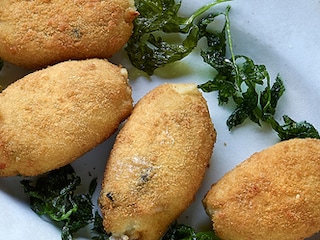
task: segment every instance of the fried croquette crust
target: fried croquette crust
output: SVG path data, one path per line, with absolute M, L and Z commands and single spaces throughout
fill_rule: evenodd
M 30 74 L 10 85 L 0 94 L 0 176 L 22 175 L 33 176 L 58 168 L 71 162 L 93 148 L 114 133 L 120 123 L 131 113 L 132 107 L 131 89 L 127 79 L 127 71 L 123 68 L 112 64 L 105 60 L 91 59 L 78 61 L 67 61 Z
M 37 0 L 27 1 L 5 0 L 1 2 L 0 11 L 0 57 L 4 60 L 25 68 L 38 69 L 63 61 L 71 59 L 104 58 L 108 58 L 121 49 L 131 36 L 133 27 L 132 22 L 138 14 L 134 7 L 133 0 L 77 0 L 73 1 L 59 0 Z
M 195 84 L 163 84 L 151 91 L 138 102 L 134 108 L 133 112 L 117 136 L 116 140 L 106 167 L 100 199 L 100 204 L 104 219 L 104 226 L 107 232 L 111 232 L 116 240 L 126 235 L 129 239 L 152 240 L 159 240 L 166 231 L 168 227 L 189 205 L 193 200 L 203 178 L 211 157 L 216 135 L 205 101 Z
M 314 139 L 294 139 L 279 143 L 253 155 L 228 173 L 212 187 L 203 200 L 207 213 L 212 217 L 213 227 L 218 235 L 225 240 L 273 240 L 277 239 L 286 240 L 301 240 L 311 236 L 320 230 L 320 140 Z

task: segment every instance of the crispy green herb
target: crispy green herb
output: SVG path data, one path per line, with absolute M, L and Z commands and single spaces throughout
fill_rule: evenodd
M 273 129 L 277 132 L 279 137 L 283 140 L 287 140 L 293 138 L 320 138 L 320 136 L 318 132 L 313 125 L 305 121 L 297 122 L 296 122 L 292 119 L 286 115 L 283 116 L 284 123 L 285 124 L 281 125 L 277 122 L 272 117 L 267 120 L 271 125 Z
M 40 177 L 36 181 L 26 180 L 22 180 L 21 183 L 24 188 L 25 193 L 29 196 L 31 209 L 36 213 L 40 215 L 46 215 L 61 225 L 61 240 L 72 240 L 74 233 L 92 223 L 93 223 L 91 240 L 108 240 L 111 235 L 105 231 L 102 222 L 102 218 L 97 211 L 93 214 L 92 196 L 97 185 L 96 179 L 92 180 L 88 189 L 88 193 L 83 194 L 79 194 L 75 192 L 81 181 L 80 177 L 76 175 L 74 170 L 70 164 L 57 170 L 54 170 Z M 220 240 L 215 235 L 213 231 L 207 232 L 197 232 L 191 227 L 181 224 L 174 223 L 168 230 L 162 240 Z
M 97 235 L 92 237 L 93 240 L 108 240 L 111 235 L 107 233 L 104 229 L 103 224 L 103 220 L 101 216 L 99 214 L 97 210 L 95 213 L 94 223 L 94 227 L 93 225 L 92 231 Z
M 92 223 L 93 223 L 91 240 L 108 240 L 111 235 L 104 230 L 102 218 L 97 211 L 93 214 L 94 207 L 92 203 L 92 197 L 97 185 L 96 179 L 92 180 L 88 189 L 88 193 L 83 194 L 79 194 L 75 192 L 81 181 L 80 177 L 76 175 L 74 170 L 70 164 L 57 170 L 54 170 L 40 177 L 36 181 L 26 180 L 22 180 L 21 183 L 24 188 L 25 193 L 29 196 L 31 209 L 36 213 L 40 215 L 47 215 L 61 226 L 61 240 L 72 240 L 74 233 Z M 207 232 L 197 232 L 191 227 L 181 224 L 174 223 L 168 230 L 162 239 L 163 240 L 220 240 L 215 235 L 213 231 Z
M 218 0 L 204 6 L 196 11 L 189 17 L 182 17 L 177 14 L 181 6 L 181 1 L 169 0 L 138 0 L 135 2 L 140 15 L 135 21 L 133 34 L 128 43 L 126 49 L 131 63 L 137 68 L 144 71 L 149 75 L 153 74 L 154 70 L 169 63 L 180 60 L 192 52 L 201 38 L 207 38 L 207 48 L 201 50 L 201 55 L 204 61 L 216 70 L 216 74 L 213 79 L 197 86 L 205 92 L 218 91 L 218 100 L 220 105 L 226 104 L 231 100 L 236 106 L 226 122 L 229 130 L 240 125 L 248 119 L 259 125 L 263 122 L 268 122 L 278 134 L 281 140 L 285 140 L 296 137 L 303 138 L 307 137 L 320 138 L 318 131 L 308 121 L 297 122 L 284 115 L 285 125 L 280 125 L 274 118 L 278 101 L 286 89 L 279 74 L 272 85 L 268 71 L 264 65 L 255 64 L 253 60 L 247 56 L 234 54 L 231 35 L 229 14 L 230 6 L 228 6 L 226 12 L 209 14 L 198 22 L 194 20 L 210 8 L 218 4 L 230 0 Z M 207 28 L 220 15 L 225 15 L 225 23 L 222 30 L 213 32 Z M 171 39 L 179 33 L 179 39 L 176 43 L 168 40 L 168 33 Z M 226 57 L 227 48 L 228 46 L 231 57 Z
M 83 194 L 76 193 L 76 188 L 80 185 L 81 181 L 80 177 L 76 175 L 74 170 L 70 165 L 52 171 L 40 177 L 36 181 L 26 180 L 22 180 L 21 183 L 25 192 L 30 197 L 30 206 L 33 211 L 40 215 L 46 215 L 61 225 L 61 240 L 72 240 L 74 233 L 92 223 L 93 223 L 91 240 L 108 240 L 111 235 L 104 230 L 102 222 L 102 218 L 97 211 L 93 214 L 92 196 L 96 188 L 97 184 L 96 177 L 91 182 L 87 193 Z M 213 232 L 197 232 L 192 228 L 185 225 L 174 223 L 162 239 L 163 240 L 218 240 L 218 239 Z
M 278 101 L 284 91 L 283 83 L 279 75 L 276 80 L 275 85 L 271 87 L 270 82 L 270 77 L 264 65 L 256 65 L 251 58 L 241 55 L 234 55 L 232 47 L 232 42 L 230 34 L 230 24 L 228 14 L 230 7 L 228 7 L 225 14 L 226 18 L 226 22 L 222 31 L 217 33 L 213 33 L 206 31 L 207 27 L 218 15 L 210 15 L 200 21 L 199 26 L 202 36 L 207 38 L 208 45 L 208 49 L 202 50 L 201 54 L 205 62 L 214 68 L 217 72 L 216 76 L 211 80 L 198 86 L 205 92 L 218 91 L 218 96 L 219 104 L 223 104 L 228 103 L 231 98 L 236 105 L 235 109 L 227 120 L 227 124 L 230 129 L 242 123 L 248 118 L 259 125 L 261 120 L 265 120 L 269 115 L 273 115 Z M 228 41 L 231 54 L 231 58 L 226 58 L 226 39 Z M 263 91 L 257 90 L 264 87 Z
M 199 36 L 207 38 L 208 49 L 200 51 L 204 61 L 214 68 L 217 72 L 213 79 L 197 86 L 205 92 L 209 92 L 218 91 L 218 96 L 219 104 L 225 104 L 232 100 L 235 104 L 235 108 L 227 120 L 227 125 L 229 130 L 241 124 L 248 119 L 259 125 L 263 122 L 269 123 L 281 139 L 285 140 L 296 137 L 303 138 L 309 137 L 320 138 L 318 132 L 311 124 L 304 121 L 298 123 L 286 116 L 284 116 L 285 123 L 282 127 L 274 118 L 277 104 L 285 89 L 281 78 L 278 74 L 272 86 L 271 83 L 269 73 L 264 65 L 258 65 L 249 57 L 242 55 L 235 55 L 233 51 L 232 41 L 230 29 L 230 21 L 229 16 L 230 6 L 228 6 L 225 13 L 218 14 L 211 14 L 199 21 Z M 212 33 L 207 30 L 208 25 L 214 21 L 216 17 L 222 14 L 224 14 L 226 20 L 222 31 Z M 226 58 L 226 49 L 228 45 L 232 57 Z
M 92 180 L 87 193 L 85 194 L 80 194 L 76 193 L 76 188 L 80 185 L 81 181 L 80 177 L 76 175 L 74 169 L 69 165 L 68 165 L 57 170 L 54 170 L 38 178 L 35 183 L 29 180 L 22 180 L 21 183 L 23 185 L 25 193 L 29 196 L 31 209 L 39 215 L 46 215 L 62 226 L 62 230 L 61 237 L 63 240 L 67 240 L 71 239 L 75 232 L 93 222 L 96 217 L 93 213 L 92 195 L 95 189 L 97 184 L 95 179 Z
M 155 69 L 170 63 L 180 60 L 189 54 L 197 45 L 199 38 L 197 25 L 194 22 L 195 18 L 202 14 L 210 8 L 220 3 L 231 0 L 218 0 L 202 7 L 196 11 L 189 17 L 183 17 L 178 15 L 178 12 L 181 6 L 181 0 L 176 2 L 175 0 L 136 0 L 135 3 L 136 7 L 140 14 L 140 15 L 134 22 L 134 30 L 132 35 L 127 44 L 126 50 L 131 63 L 137 68 L 146 72 L 147 74 L 152 75 Z M 165 40 L 166 34 L 170 34 L 171 38 L 177 34 L 178 41 L 173 43 Z
M 217 237 L 213 231 L 203 232 L 197 232 L 192 228 L 183 224 L 182 224 L 175 223 L 171 225 L 166 234 L 163 236 L 161 240 L 219 240 L 221 239 Z

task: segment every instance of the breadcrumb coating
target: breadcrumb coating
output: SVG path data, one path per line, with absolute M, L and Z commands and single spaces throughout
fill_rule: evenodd
M 141 99 L 134 108 L 133 112 L 119 133 L 107 163 L 100 199 L 100 204 L 104 219 L 104 226 L 107 232 L 111 232 L 114 239 L 159 240 L 169 226 L 192 202 L 197 191 L 200 186 L 211 157 L 216 135 L 205 100 L 194 84 L 163 84 L 154 89 Z
M 212 217 L 213 227 L 218 235 L 224 240 L 273 240 L 277 239 L 286 240 L 302 240 L 320 231 L 320 139 L 294 139 L 279 143 L 253 155 L 234 169 L 229 172 L 210 189 L 203 201 L 206 211 Z
M 4 60 L 25 68 L 36 69 L 42 68 L 59 62 L 71 59 L 104 58 L 108 58 L 121 49 L 131 36 L 133 27 L 132 21 L 138 16 L 133 0 L 75 0 L 71 1 L 61 0 L 34 0 L 30 1 L 4 0 L 0 6 L 0 57 Z
M 22 175 L 33 176 L 55 169 L 70 163 L 99 144 L 116 131 L 120 123 L 131 113 L 132 107 L 131 89 L 128 83 L 127 72 L 124 68 L 114 65 L 105 60 L 91 59 L 92 60 L 70 61 L 64 62 L 30 74 L 10 85 L 0 94 L 0 176 Z

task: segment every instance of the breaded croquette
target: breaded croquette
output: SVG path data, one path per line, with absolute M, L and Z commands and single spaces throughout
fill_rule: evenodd
M 132 104 L 131 89 L 128 83 L 126 70 L 105 60 L 91 59 L 92 60 L 70 61 L 64 62 L 30 74 L 8 86 L 0 95 L 0 176 L 22 175 L 33 176 L 55 169 L 70 163 L 99 144 L 116 131 L 119 125 L 132 111 Z
M 30 1 L 2 0 L 0 7 L 0 58 L 6 61 L 25 68 L 38 69 L 63 61 L 73 59 L 102 58 L 108 58 L 121 49 L 131 36 L 133 27 L 132 21 L 139 15 L 135 9 L 133 0 L 75 0 L 71 1 L 61 0 L 34 0 Z
M 320 231 L 320 140 L 314 139 L 294 139 L 278 143 L 273 146 L 255 154 L 229 172 L 216 183 L 207 194 L 203 201 L 207 213 L 212 217 L 213 227 L 222 240 L 302 240 Z
M 146 240 L 159 240 L 169 226 L 189 205 L 193 200 L 203 178 L 211 157 L 216 135 L 205 100 L 194 84 L 163 84 L 151 91 L 137 103 L 131 115 L 118 135 L 106 166 L 100 198 L 100 204 L 104 219 L 103 223 L 106 231 L 112 233 L 113 238 L 118 239 L 124 238 Z

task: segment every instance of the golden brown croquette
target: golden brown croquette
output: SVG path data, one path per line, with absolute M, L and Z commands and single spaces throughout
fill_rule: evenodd
M 210 160 L 216 137 L 205 100 L 194 84 L 163 84 L 154 89 L 141 99 L 134 108 L 133 112 L 118 135 L 106 167 L 100 199 L 100 204 L 104 219 L 105 230 L 112 233 L 114 239 L 120 239 L 125 236 L 130 239 L 151 240 L 159 240 L 169 226 L 192 202 L 201 183 Z
M 30 74 L 10 85 L 0 94 L 0 176 L 21 175 L 34 176 L 58 168 L 71 162 L 96 146 L 115 132 L 121 122 L 131 113 L 132 107 L 131 89 L 127 79 L 127 71 L 123 68 L 112 64 L 105 60 L 91 59 L 92 60 L 70 61 L 64 62 Z
M 131 36 L 133 27 L 132 22 L 139 13 L 135 10 L 133 0 L 75 0 L 71 1 L 61 0 L 33 0 L 31 1 L 3 0 L 0 6 L 0 58 L 9 62 L 25 68 L 38 69 L 63 61 L 71 59 L 104 58 L 108 58 L 121 49 Z
M 215 232 L 224 240 L 294 240 L 302 240 L 320 231 L 320 140 L 314 139 L 294 139 L 278 143 L 260 152 L 254 154 L 248 159 L 229 172 L 216 183 L 207 194 L 203 201 L 206 211 L 211 216 Z

